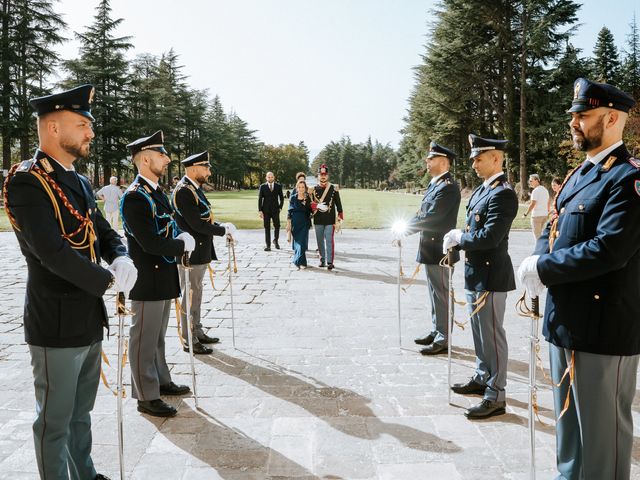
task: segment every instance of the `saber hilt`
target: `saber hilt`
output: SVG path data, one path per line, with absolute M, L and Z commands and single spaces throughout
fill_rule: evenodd
M 190 252 L 186 251 L 185 251 L 182 257 L 181 262 L 184 268 L 189 268 L 191 267 L 190 260 Z
M 537 296 L 533 298 L 532 299 L 532 313 L 536 318 L 536 319 L 540 317 L 539 310 L 539 297 Z

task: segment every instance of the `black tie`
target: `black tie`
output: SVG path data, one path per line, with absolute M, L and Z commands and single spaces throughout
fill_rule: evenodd
M 584 176 L 589 170 L 595 166 L 595 164 L 589 160 L 585 160 L 580 170 L 580 175 Z

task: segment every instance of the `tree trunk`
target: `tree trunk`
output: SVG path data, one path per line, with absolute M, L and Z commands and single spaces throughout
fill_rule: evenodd
M 8 170 L 11 165 L 11 146 L 12 142 L 10 124 L 10 104 L 11 86 L 9 68 L 10 61 L 8 57 L 9 55 L 9 28 L 10 0 L 2 0 L 2 31 L 0 53 L 2 55 L 1 74 L 2 81 L 1 94 L 1 103 L 0 107 L 2 111 L 1 129 L 2 153 L 2 166 L 3 170 Z M 4 172 L 1 179 L 4 180 Z
M 528 17 L 527 6 L 527 2 L 523 1 L 523 11 L 521 49 L 520 96 L 520 125 L 519 129 L 520 137 L 519 147 L 520 151 L 520 198 L 523 200 L 528 192 L 527 181 L 526 135 L 526 81 L 527 49 L 526 38 Z

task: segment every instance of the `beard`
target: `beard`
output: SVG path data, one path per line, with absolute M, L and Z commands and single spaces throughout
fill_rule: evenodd
M 90 152 L 90 141 L 84 142 L 72 142 L 69 138 L 65 137 L 60 140 L 60 146 L 63 150 L 71 155 L 76 158 L 87 158 Z
M 604 114 L 596 124 L 588 135 L 579 129 L 571 128 L 573 143 L 574 148 L 579 151 L 590 151 L 599 147 L 602 145 L 602 139 L 604 131 L 604 127 L 602 121 Z
M 210 176 L 208 175 L 201 174 L 196 176 L 195 179 L 200 185 L 203 185 L 207 183 Z
M 159 178 L 163 176 L 167 173 L 168 169 L 168 165 L 163 165 L 159 163 L 153 162 L 149 165 L 149 167 L 150 171 Z

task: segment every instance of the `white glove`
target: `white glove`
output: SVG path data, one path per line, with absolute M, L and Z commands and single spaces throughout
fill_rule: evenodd
M 454 247 L 460 243 L 462 232 L 460 229 L 454 229 L 446 233 L 443 240 L 443 254 L 446 254 L 450 248 Z
M 324 202 L 322 202 L 317 204 L 317 210 L 319 210 L 321 212 L 327 212 L 329 209 L 328 205 Z
M 183 241 L 184 245 L 184 249 L 185 253 L 189 252 L 193 252 L 195 248 L 195 240 L 192 235 L 186 232 L 182 233 L 176 237 L 177 239 Z
M 523 285 L 529 298 L 534 298 L 539 296 L 544 291 L 545 287 L 541 281 L 537 269 L 537 262 L 540 255 L 534 255 L 525 258 L 519 268 L 517 274 L 521 284 Z
M 121 292 L 128 293 L 134 286 L 136 282 L 138 274 L 137 270 L 130 258 L 126 256 L 118 256 L 106 269 L 111 272 L 115 279 L 115 282 L 112 288 L 117 292 Z
M 234 224 L 230 223 L 224 223 L 223 226 L 224 226 L 226 230 L 225 235 L 230 236 L 234 238 L 237 237 L 238 230 Z

